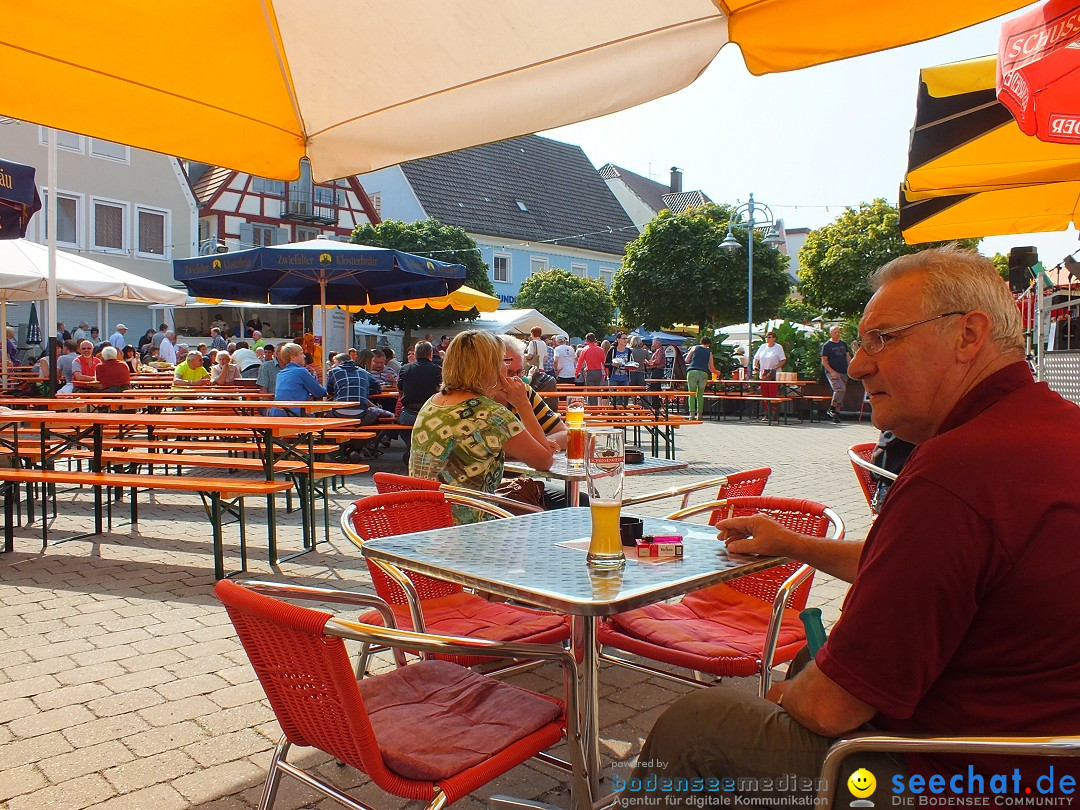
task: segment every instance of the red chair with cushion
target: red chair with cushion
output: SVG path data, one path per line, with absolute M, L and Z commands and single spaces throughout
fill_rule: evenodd
M 848 450 L 849 459 L 867 504 L 872 508 L 873 497 L 877 484 L 870 471 L 864 464 L 869 464 L 876 445 L 874 442 L 854 444 Z
M 376 594 L 390 604 L 399 627 L 425 632 L 507 641 L 538 643 L 564 642 L 570 638 L 570 620 L 567 616 L 500 602 L 491 602 L 453 583 L 375 563 L 369 560 L 368 565 Z M 451 504 L 461 503 L 499 517 L 508 516 L 496 507 L 439 491 L 407 491 L 361 498 L 345 509 L 341 519 L 342 531 L 359 549 L 369 539 L 452 526 Z M 448 659 L 468 667 L 482 662 L 484 658 L 452 656 Z M 360 621 L 378 623 L 381 618 L 376 614 L 365 614 Z
M 259 807 L 264 810 L 273 804 L 282 775 L 289 775 L 353 810 L 370 810 L 369 806 L 342 792 L 318 776 L 286 760 L 292 745 L 315 747 L 369 776 L 379 788 L 397 797 L 424 801 L 432 809 L 450 804 L 557 743 L 569 732 L 569 741 L 575 740 L 573 692 L 567 692 L 567 703 L 492 679 L 444 661 L 426 660 L 356 682 L 343 640 L 430 651 L 445 650 L 484 657 L 503 656 L 553 661 L 563 666 L 567 685 L 576 678 L 573 658 L 559 646 L 507 644 L 411 633 L 339 620 L 330 614 L 287 603 L 263 594 L 324 601 L 364 603 L 371 607 L 381 602 L 377 598 L 275 583 L 238 583 L 221 579 L 214 590 L 225 607 L 283 731 L 272 760 Z M 579 746 L 570 745 L 574 771 L 584 773 Z
M 768 690 L 773 666 L 792 659 L 805 642 L 805 634 L 798 614 L 806 605 L 814 569 L 798 562 L 790 562 L 693 592 L 674 602 L 655 604 L 609 617 L 600 627 L 599 638 L 603 645 L 625 653 L 719 677 L 759 676 L 762 697 Z M 830 508 L 808 500 L 761 496 L 732 498 L 696 506 L 670 515 L 669 519 L 685 519 L 696 514 L 709 512 L 711 524 L 717 511 L 724 517 L 764 514 L 792 530 L 815 537 L 843 538 L 843 522 Z M 602 658 L 684 682 L 703 685 L 699 680 L 642 665 L 604 650 Z

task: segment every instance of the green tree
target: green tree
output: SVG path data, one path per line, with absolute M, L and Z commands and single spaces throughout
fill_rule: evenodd
M 748 272 L 746 228 L 735 228 L 735 235 L 744 248 L 732 253 L 720 248 L 720 242 L 725 238 L 732 208 L 709 204 L 676 214 L 663 210 L 627 248 L 622 265 L 615 278 L 612 295 L 625 323 L 655 329 L 682 323 L 695 324 L 702 330 L 709 324 L 746 320 Z M 754 252 L 754 320 L 775 316 L 789 291 L 790 281 L 786 273 L 788 258 L 755 239 Z
M 519 307 L 536 309 L 557 324 L 571 336 L 581 336 L 590 331 L 604 333 L 613 320 L 614 308 L 611 296 L 603 282 L 594 278 L 582 278 L 562 269 L 550 269 L 532 275 L 521 286 L 516 302 Z
M 360 225 L 353 231 L 350 241 L 359 244 L 396 249 L 450 263 L 463 264 L 466 268 L 465 284 L 487 294 L 494 294 L 494 289 L 488 275 L 489 271 L 473 239 L 460 227 L 445 225 L 433 218 L 410 223 L 390 219 L 377 225 Z M 476 309 L 461 313 L 451 309 L 439 310 L 427 308 L 421 310 L 411 310 L 367 316 L 368 320 L 388 330 L 430 330 L 448 327 L 462 320 L 475 320 L 479 314 Z
M 1009 257 L 1000 253 L 995 253 L 990 259 L 999 274 L 1004 280 L 1008 281 L 1009 277 Z
M 944 244 L 940 242 L 909 245 L 904 242 L 900 229 L 898 208 L 879 198 L 870 203 L 862 203 L 856 208 L 850 207 L 833 222 L 810 233 L 800 252 L 800 289 L 807 304 L 828 310 L 835 316 L 859 316 L 870 296 L 867 280 L 869 273 L 897 257 Z M 975 250 L 979 239 L 956 240 L 963 247 Z

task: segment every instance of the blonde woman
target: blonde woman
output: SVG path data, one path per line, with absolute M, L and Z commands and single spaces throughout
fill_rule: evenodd
M 504 354 L 502 343 L 497 336 L 476 329 L 460 333 L 450 344 L 442 362 L 442 388 L 429 399 L 419 411 L 412 432 L 409 475 L 492 493 L 502 480 L 504 459 L 506 452 L 537 470 L 546 470 L 551 467 L 553 451 L 549 445 L 540 443 L 534 436 L 543 435 L 532 409 L 524 382 L 503 374 Z M 476 514 L 467 509 L 454 509 L 458 522 L 476 521 Z M 492 397 L 504 398 L 513 405 L 521 419 Z
M 223 351 L 219 351 L 216 356 L 216 362 L 211 369 L 211 381 L 213 385 L 229 386 L 236 385 L 241 376 L 241 371 L 237 365 L 233 363 L 230 353 Z

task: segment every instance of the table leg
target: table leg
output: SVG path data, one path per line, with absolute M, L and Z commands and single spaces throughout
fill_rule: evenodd
M 573 653 L 578 664 L 578 681 L 575 685 L 577 692 L 579 712 L 578 723 L 582 740 L 589 792 L 589 796 L 573 796 L 573 806 L 579 810 L 591 810 L 594 801 L 600 797 L 600 783 L 602 768 L 599 752 L 599 677 L 599 645 L 597 633 L 599 617 L 573 615 L 571 643 Z
M 275 495 L 269 493 L 266 497 L 268 544 L 268 552 L 270 565 L 277 565 L 279 561 L 278 557 L 275 504 Z M 264 465 L 264 470 L 267 481 L 274 481 L 274 465 L 275 455 L 272 435 L 270 430 L 261 431 L 263 445 Z
M 566 478 L 564 487 L 566 502 L 566 506 L 571 507 L 575 507 L 579 505 L 579 492 L 580 484 L 579 480 L 571 478 Z

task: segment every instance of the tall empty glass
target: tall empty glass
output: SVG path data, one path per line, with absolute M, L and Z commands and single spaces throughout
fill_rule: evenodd
M 584 411 L 584 401 L 582 397 L 571 396 L 567 398 L 567 412 L 566 416 L 567 436 L 566 456 L 569 467 L 580 470 L 584 464 L 585 444 Z
M 588 430 L 586 450 L 586 475 L 591 511 L 591 538 L 587 560 L 590 565 L 599 568 L 616 568 L 625 564 L 620 535 L 620 517 L 624 472 L 624 452 L 622 431 L 617 429 Z

